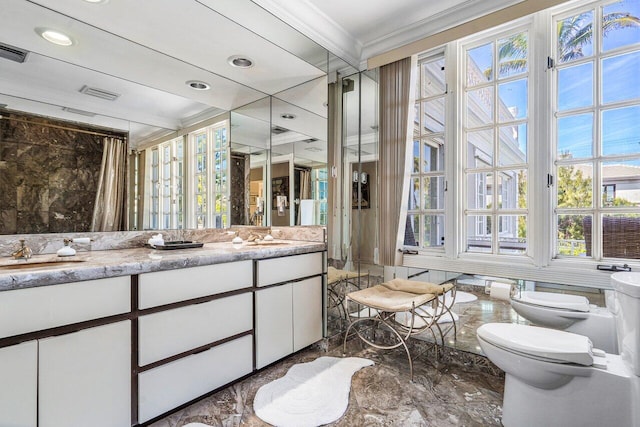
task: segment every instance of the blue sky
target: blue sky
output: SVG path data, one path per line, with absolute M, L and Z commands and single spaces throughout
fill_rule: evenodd
M 574 109 L 591 107 L 596 103 L 601 103 L 604 108 L 600 117 L 601 127 L 602 155 L 614 155 L 640 153 L 640 105 L 606 109 L 608 104 L 640 98 L 640 51 L 607 57 L 601 61 L 602 84 L 600 101 L 596 99 L 598 89 L 594 87 L 594 62 L 571 65 L 572 61 L 561 65 L 557 71 L 558 98 L 557 109 L 560 113 L 567 113 Z M 558 152 L 570 152 L 574 158 L 592 157 L 594 115 L 576 111 L 575 114 L 565 115 L 558 119 Z M 518 118 L 527 116 L 526 80 L 517 80 L 499 86 L 499 95 L 505 106 L 517 108 Z M 617 48 L 640 42 L 640 28 L 611 29 L 602 40 L 602 49 L 604 53 Z M 480 70 L 488 70 L 493 62 L 491 44 L 472 49 L 469 53 Z M 604 14 L 615 12 L 627 12 L 634 16 L 640 16 L 640 0 L 625 0 L 606 6 L 603 10 Z M 593 45 L 582 47 L 583 54 L 590 57 L 593 53 Z M 526 140 L 521 137 L 519 143 L 522 150 L 526 147 Z M 588 15 L 582 24 L 591 22 L 593 15 Z

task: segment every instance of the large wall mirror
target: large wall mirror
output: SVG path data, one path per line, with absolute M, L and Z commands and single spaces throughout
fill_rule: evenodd
M 325 76 L 233 110 L 230 115 L 230 143 L 233 181 L 231 185 L 231 225 L 326 225 L 327 183 L 327 80 Z
M 286 224 L 323 223 L 322 191 L 309 190 L 326 176 L 327 89 L 328 55 L 327 51 L 249 0 L 224 3 L 207 0 L 179 2 L 127 1 L 94 3 L 77 0 L 4 1 L 0 25 L 0 209 L 0 234 L 89 231 L 91 220 L 79 220 L 78 211 L 92 209 L 96 199 L 92 192 L 100 184 L 99 172 L 105 136 L 126 140 L 128 154 L 144 153 L 150 147 L 183 138 L 184 170 L 193 170 L 193 133 L 216 117 L 226 121 L 225 141 L 229 149 L 223 165 L 228 172 L 219 201 L 226 206 L 226 213 L 205 223 L 198 220 L 193 202 L 170 197 L 159 201 L 156 221 L 149 220 L 152 186 L 148 183 L 153 157 L 134 155 L 127 158 L 129 174 L 122 205 L 126 219 L 118 229 L 215 227 L 242 224 L 270 225 L 273 218 L 283 219 L 273 202 L 272 187 L 276 176 L 279 193 L 283 191 L 285 178 L 289 180 L 285 214 Z M 51 44 L 41 36 L 44 30 L 64 31 L 70 38 L 67 46 Z M 193 192 L 197 184 L 190 178 L 167 185 Z M 179 157 L 177 150 L 169 155 L 172 162 Z M 289 170 L 285 175 L 279 169 L 286 163 Z M 38 223 L 35 228 L 18 225 Z M 156 170 L 162 176 L 161 162 Z M 137 166 L 139 175 L 130 172 Z

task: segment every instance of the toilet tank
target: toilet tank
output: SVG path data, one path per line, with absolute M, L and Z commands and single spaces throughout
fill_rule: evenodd
M 611 275 L 611 284 L 614 289 L 616 298 L 616 308 L 614 312 L 616 323 L 618 339 L 618 345 L 622 358 L 632 369 L 636 376 L 640 376 L 640 277 L 640 273 L 636 272 L 616 272 Z

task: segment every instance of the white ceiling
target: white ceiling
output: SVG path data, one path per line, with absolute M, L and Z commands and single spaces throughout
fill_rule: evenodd
M 520 2 L 524 0 L 252 0 L 257 3 L 348 62 L 363 68 L 368 58 L 478 17 Z
M 326 128 L 316 135 L 321 126 L 315 118 L 326 117 L 326 67 L 344 67 L 347 62 L 328 60 L 326 48 L 356 67 L 369 55 L 403 44 L 443 26 L 455 24 L 520 0 L 340 0 L 107 0 L 101 3 L 92 3 L 82 0 L 2 0 L 0 19 L 0 42 L 30 51 L 26 61 L 21 64 L 0 58 L 0 102 L 8 108 L 130 132 L 130 139 L 134 148 L 162 135 L 169 134 L 207 118 L 239 107 L 273 94 L 299 109 L 297 115 L 307 119 L 311 126 L 292 130 L 304 135 L 326 139 Z M 42 39 L 34 29 L 42 27 L 60 30 L 70 35 L 76 43 L 69 47 L 55 46 Z M 84 84 L 120 94 L 114 102 L 82 94 L 78 91 Z M 231 55 L 243 55 L 252 59 L 256 65 L 247 69 L 232 68 L 227 62 Z M 201 80 L 211 85 L 211 91 L 195 91 L 184 83 L 189 80 Z M 91 117 L 64 111 L 64 107 L 93 113 Z

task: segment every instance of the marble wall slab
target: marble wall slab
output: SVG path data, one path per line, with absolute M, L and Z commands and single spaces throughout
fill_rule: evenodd
M 72 123 L 24 114 L 2 112 L 3 118 L 0 122 L 0 234 L 29 234 L 33 233 L 80 232 L 90 230 L 96 191 L 103 151 L 102 136 L 79 132 L 82 128 Z

